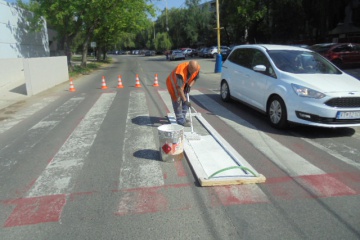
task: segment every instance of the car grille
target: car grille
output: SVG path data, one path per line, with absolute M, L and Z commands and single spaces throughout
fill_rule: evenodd
M 360 97 L 346 97 L 342 98 L 335 98 L 331 99 L 324 103 L 328 106 L 342 108 L 356 108 L 360 107 Z

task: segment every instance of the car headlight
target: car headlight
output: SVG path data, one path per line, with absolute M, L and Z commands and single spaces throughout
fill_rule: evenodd
M 318 99 L 324 98 L 326 96 L 325 94 L 312 89 L 307 87 L 302 86 L 295 84 L 291 84 L 293 89 L 298 96 L 305 97 L 313 98 Z

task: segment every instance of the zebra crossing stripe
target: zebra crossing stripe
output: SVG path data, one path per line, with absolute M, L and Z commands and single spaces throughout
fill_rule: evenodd
M 218 117 L 249 141 L 252 145 L 266 156 L 280 168 L 296 181 L 311 191 L 315 191 L 315 195 L 322 197 L 349 194 L 356 194 L 356 192 L 335 178 L 326 174 L 326 172 L 312 164 L 302 157 L 275 140 L 263 132 L 257 130 L 255 126 L 236 115 L 199 91 L 193 89 L 192 96 L 206 108 L 213 113 L 218 115 Z M 318 181 L 318 179 L 326 179 L 326 182 Z M 345 193 L 342 189 L 346 189 Z
M 116 95 L 116 93 L 103 93 L 100 97 L 66 141 L 42 173 L 28 192 L 27 197 L 35 197 L 70 193 L 72 188 L 72 179 L 82 168 L 85 159 L 95 139 L 108 110 Z
M 159 160 L 160 156 L 155 143 L 157 140 L 154 139 L 154 129 L 151 122 L 144 92 L 132 91 L 130 95 L 126 126 L 124 143 L 123 145 L 122 168 L 120 169 L 119 184 L 119 189 L 161 186 L 164 185 L 163 175 Z
M 42 109 L 52 102 L 56 100 L 59 97 L 51 97 L 43 99 L 43 101 L 36 103 L 32 105 L 23 111 L 21 111 L 14 115 L 13 118 L 2 121 L 0 127 L 0 134 L 8 130 L 23 120 L 32 115 L 38 111 Z
M 78 104 L 83 101 L 84 97 L 75 97 L 70 99 L 46 117 L 32 127 L 27 131 L 25 135 L 21 136 L 23 141 L 19 147 L 19 153 L 23 153 L 37 144 L 40 140 L 43 135 L 50 131 L 59 124 L 61 120 L 65 118 L 69 113 L 73 111 Z M 12 159 L 6 158 L 0 165 L 0 177 L 2 171 L 6 171 L 16 164 L 18 161 Z M 0 150 L 0 156 L 9 151 L 8 146 L 14 143 L 7 144 L 7 146 Z M 5 160 L 7 161 L 5 164 Z
M 325 172 L 313 165 L 297 154 L 284 146 L 263 132 L 257 130 L 255 126 L 236 115 L 205 95 L 195 89 L 192 93 L 192 95 L 196 100 L 200 102 L 210 111 L 218 115 L 219 118 L 225 122 L 239 133 L 245 138 L 252 143 L 254 147 L 264 154 L 272 161 L 278 165 L 281 169 L 287 172 L 290 176 L 294 176 L 320 174 L 324 174 Z

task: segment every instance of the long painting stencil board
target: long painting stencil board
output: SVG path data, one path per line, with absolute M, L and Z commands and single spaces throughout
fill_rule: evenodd
M 266 178 L 262 175 L 257 173 L 255 169 L 232 148 L 209 124 L 201 115 L 199 112 L 195 116 L 207 130 L 212 134 L 202 135 L 199 140 L 188 140 L 185 136 L 191 132 L 185 132 L 184 145 L 184 150 L 188 160 L 196 175 L 201 186 L 214 186 L 223 185 L 246 184 L 260 183 L 265 182 Z M 240 167 L 238 166 L 248 168 L 251 171 L 245 171 L 239 168 L 227 170 L 215 175 L 211 178 L 209 178 L 211 175 L 223 169 L 234 167 Z M 173 113 L 169 113 L 168 117 L 171 123 L 176 124 Z
M 192 134 L 185 128 L 184 151 L 187 158 L 196 175 L 201 186 L 231 185 L 236 184 L 249 184 L 265 182 L 265 177 L 257 172 L 226 140 L 222 138 L 212 126 L 202 117 L 201 113 L 192 113 L 195 132 L 200 135 L 200 140 L 186 140 L 186 134 Z M 171 100 L 167 91 L 158 91 L 160 95 L 167 107 L 169 112 L 167 116 L 171 124 L 176 124 L 176 118 L 174 113 L 172 110 Z M 255 176 L 248 171 L 245 172 L 239 169 L 226 171 L 220 173 L 209 179 L 210 176 L 217 171 L 232 166 L 241 166 L 249 169 L 257 176 Z M 236 161 L 231 156 L 235 157 Z

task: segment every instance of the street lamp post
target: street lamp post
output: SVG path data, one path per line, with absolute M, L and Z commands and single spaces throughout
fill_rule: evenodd
M 165 10 L 166 18 L 166 31 L 168 32 L 169 31 L 168 24 L 168 16 L 167 11 L 168 13 L 167 8 L 167 0 L 165 0 L 166 6 Z
M 215 73 L 220 73 L 222 70 L 222 60 L 220 38 L 220 32 L 221 28 L 220 27 L 219 10 L 219 0 L 216 0 L 216 8 L 217 26 L 217 38 L 218 52 L 216 56 L 215 71 Z

